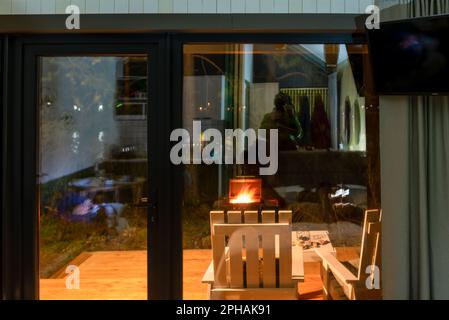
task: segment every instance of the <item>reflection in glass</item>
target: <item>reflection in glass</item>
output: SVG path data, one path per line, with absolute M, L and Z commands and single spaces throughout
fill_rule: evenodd
M 291 239 L 300 243 L 306 251 L 313 251 L 313 247 L 331 245 L 350 256 L 357 253 L 362 233 L 361 224 L 364 211 L 367 207 L 367 170 L 363 63 L 366 58 L 366 47 L 340 44 L 246 44 L 185 44 L 184 53 L 183 125 L 191 134 L 193 121 L 201 121 L 203 131 L 209 128 L 219 129 L 223 136 L 226 129 L 279 129 L 279 170 L 273 176 L 260 176 L 256 165 L 184 165 L 183 231 L 184 257 L 184 299 L 207 299 L 207 285 L 200 281 L 212 259 L 209 212 L 215 210 L 282 210 L 291 210 L 293 215 L 293 230 L 302 232 Z M 252 199 L 255 191 L 250 184 L 238 187 L 244 193 L 238 194 L 232 189 L 236 182 L 254 181 L 255 177 L 261 179 L 261 194 L 257 201 L 242 203 L 241 199 Z
M 147 123 L 146 118 L 147 98 L 147 56 L 108 56 L 104 57 L 44 57 L 40 59 L 39 142 L 39 176 L 40 212 L 39 251 L 40 299 L 147 299 L 147 211 L 141 204 L 147 193 Z M 79 283 L 79 289 L 73 288 L 73 283 Z

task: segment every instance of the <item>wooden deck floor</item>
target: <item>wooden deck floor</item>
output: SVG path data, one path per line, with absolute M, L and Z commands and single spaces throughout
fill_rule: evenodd
M 109 251 L 105 252 L 94 252 L 84 253 L 83 259 L 75 259 L 74 264 L 80 268 L 80 289 L 66 289 L 64 274 L 60 274 L 60 278 L 40 279 L 40 298 L 44 300 L 71 300 L 75 299 L 94 300 L 108 300 L 125 299 L 134 300 L 147 299 L 147 269 L 146 265 L 147 257 L 147 251 Z M 211 260 L 212 256 L 211 250 L 184 250 L 184 299 L 188 300 L 207 299 L 207 286 L 201 283 L 201 279 Z M 322 299 L 321 284 L 319 273 L 319 263 L 305 263 L 305 280 L 299 287 L 300 299 L 307 300 Z M 345 259 L 353 259 L 357 252 L 357 248 L 337 248 L 337 257 Z

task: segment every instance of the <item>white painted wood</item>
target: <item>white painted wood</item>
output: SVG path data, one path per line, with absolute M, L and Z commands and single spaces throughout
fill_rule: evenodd
M 76 5 L 80 9 L 80 13 L 85 13 L 86 1 L 91 1 L 89 0 L 70 0 L 68 4 L 69 5 Z
M 115 0 L 115 4 L 114 11 L 116 13 L 129 13 L 129 0 Z
M 217 13 L 230 13 L 231 11 L 231 0 L 217 0 Z
M 303 0 L 289 0 L 289 13 L 302 13 L 303 11 Z
M 12 13 L 15 14 L 26 14 L 26 1 L 24 0 L 14 0 L 12 4 Z
M 331 12 L 334 13 L 344 13 L 345 11 L 345 0 L 332 0 L 331 5 Z
M 115 4 L 114 0 L 100 0 L 100 8 L 99 13 L 114 13 L 114 8 Z
M 222 1 L 220 0 L 203 0 L 203 7 L 202 12 L 205 13 L 217 13 L 217 1 Z
M 317 0 L 317 13 L 330 13 L 331 11 L 331 0 Z
M 158 0 L 158 12 L 161 13 L 171 13 L 173 9 L 173 0 Z
M 144 12 L 143 5 L 143 0 L 129 0 L 129 13 L 142 13 Z M 87 0 L 88 3 L 91 0 Z
M 288 13 L 289 7 L 289 0 L 276 0 L 274 3 L 274 13 Z
M 245 12 L 248 13 L 259 13 L 260 11 L 260 0 L 245 0 Z
M 187 1 L 188 0 L 174 0 L 173 7 L 173 12 L 176 13 L 187 13 L 188 8 Z
M 360 4 L 359 5 L 360 9 L 360 13 L 365 13 L 365 11 L 368 6 L 373 4 L 373 0 L 360 0 Z
M 345 13 L 359 13 L 359 1 L 357 0 L 345 0 Z
M 12 8 L 12 4 L 11 0 L 0 0 L 0 14 L 11 14 Z
M 65 10 L 69 4 L 69 0 L 56 0 L 55 3 L 55 10 L 56 14 L 65 14 Z M 15 1 L 17 0 L 12 0 Z
M 303 12 L 306 13 L 316 13 L 317 11 L 317 4 L 316 0 L 303 0 Z
M 42 14 L 65 13 L 65 8 L 71 4 L 77 5 L 82 13 L 195 13 L 306 13 L 364 13 L 367 6 L 373 4 L 375 0 L 0 0 L 0 14 Z
M 274 0 L 260 0 L 260 12 L 263 13 L 270 13 L 274 12 Z
M 40 0 L 27 0 L 26 3 L 26 13 L 29 14 L 40 14 Z
M 157 13 L 158 11 L 158 0 L 144 0 L 144 13 Z
M 55 4 L 55 0 L 41 0 L 40 6 L 41 4 L 40 13 L 43 14 L 54 14 L 56 11 Z
M 245 2 L 241 0 L 231 0 L 231 13 L 244 13 L 245 11 Z
M 188 13 L 202 13 L 202 0 L 188 0 L 187 4 L 188 8 Z
M 91 14 L 98 13 L 100 9 L 99 9 L 100 7 L 99 0 L 87 0 L 86 3 L 86 11 L 84 12 Z

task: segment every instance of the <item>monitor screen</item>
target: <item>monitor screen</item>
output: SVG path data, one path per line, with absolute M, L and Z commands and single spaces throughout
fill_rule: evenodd
M 379 29 L 368 30 L 369 47 L 372 63 L 377 94 L 394 95 L 418 95 L 449 94 L 449 15 L 427 18 L 421 18 L 382 23 Z

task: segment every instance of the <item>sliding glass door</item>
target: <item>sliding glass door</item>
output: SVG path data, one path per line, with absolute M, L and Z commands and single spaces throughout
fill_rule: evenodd
M 16 134 L 12 140 L 10 158 L 17 157 L 23 160 L 11 164 L 12 171 L 21 175 L 11 176 L 11 191 L 17 190 L 9 205 L 8 212 L 13 212 L 10 223 L 18 230 L 8 238 L 9 247 L 16 247 L 22 254 L 10 252 L 11 260 L 7 267 L 22 266 L 16 270 L 22 284 L 15 281 L 9 283 L 8 291 L 14 294 L 14 287 L 22 286 L 20 297 L 56 300 L 64 299 L 154 299 L 169 298 L 167 287 L 170 278 L 169 269 L 162 267 L 171 263 L 162 255 L 171 233 L 164 231 L 165 219 L 159 214 L 164 208 L 164 202 L 159 196 L 164 193 L 160 177 L 167 176 L 168 162 L 162 160 L 159 151 L 164 150 L 164 133 L 168 125 L 162 94 L 158 87 L 164 82 L 163 40 L 141 39 L 137 37 L 99 37 L 82 36 L 77 38 L 66 37 L 34 40 L 32 44 L 17 47 L 17 66 L 21 59 L 23 90 L 15 96 L 11 116 L 17 120 Z
M 149 180 L 148 167 L 148 109 L 154 107 L 148 92 L 148 72 L 154 72 L 147 67 L 152 56 L 128 54 L 122 55 L 40 57 L 38 65 L 38 128 L 38 179 L 37 184 L 39 195 L 39 291 L 41 299 L 147 299 L 147 254 L 148 214 L 147 205 Z

